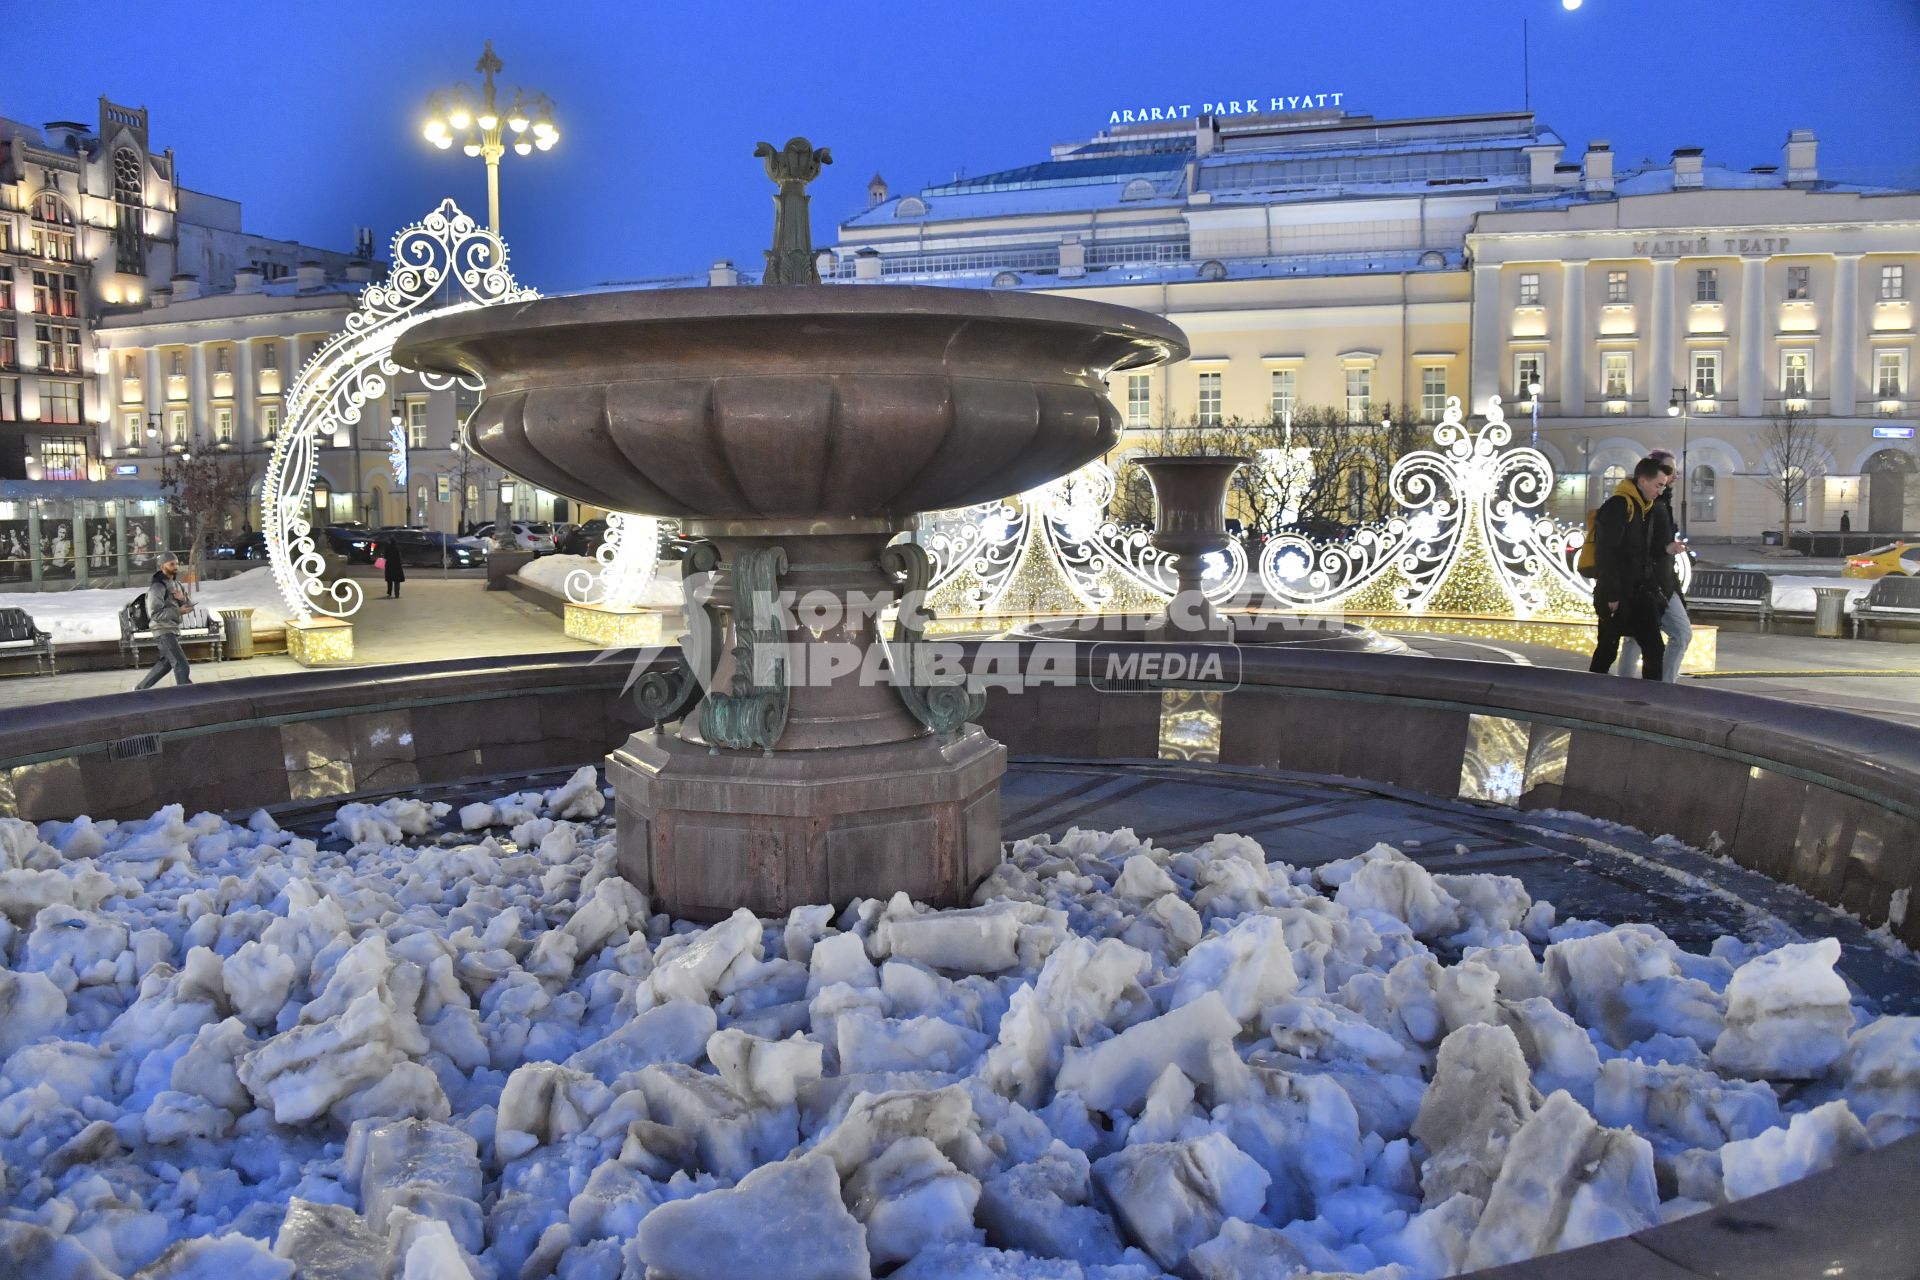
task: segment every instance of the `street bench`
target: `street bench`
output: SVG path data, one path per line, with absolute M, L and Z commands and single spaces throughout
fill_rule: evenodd
M 35 658 L 37 670 L 42 674 L 51 675 L 56 673 L 55 656 L 50 633 L 38 629 L 30 615 L 18 608 L 0 608 L 0 658 L 31 653 Z
M 1685 593 L 1685 600 L 1690 614 L 1698 616 L 1751 616 L 1759 619 L 1763 631 L 1769 628 L 1773 614 L 1771 579 L 1766 574 L 1750 570 L 1708 568 L 1695 567 Z
M 1866 596 L 1855 602 L 1852 613 L 1854 638 L 1870 638 L 1870 628 L 1877 625 L 1920 624 L 1920 579 L 1902 575 L 1890 575 L 1877 580 Z
M 212 660 L 218 661 L 223 657 L 225 639 L 221 619 L 204 606 L 195 606 L 184 613 L 178 639 L 184 648 L 200 643 L 210 648 Z M 120 647 L 127 666 L 138 667 L 142 664 L 141 652 L 143 648 L 152 649 L 158 656 L 158 646 L 154 631 L 149 630 L 133 631 L 130 620 L 124 612 L 120 616 L 121 633 Z

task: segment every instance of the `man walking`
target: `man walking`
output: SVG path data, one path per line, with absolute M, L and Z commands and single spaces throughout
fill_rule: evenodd
M 1675 472 L 1675 457 L 1670 450 L 1656 449 L 1649 453 L 1649 458 L 1662 465 L 1667 481 L 1666 487 L 1648 514 L 1656 578 L 1666 595 L 1666 605 L 1658 620 L 1665 644 L 1661 678 L 1669 682 L 1677 681 L 1683 660 L 1691 642 L 1692 630 L 1679 584 L 1678 559 L 1686 553 L 1686 544 L 1679 539 L 1672 503 L 1672 488 L 1678 479 Z M 1630 635 L 1625 638 L 1616 674 L 1630 675 L 1641 656 L 1638 643 Z
M 179 640 L 183 609 L 188 603 L 187 595 L 177 581 L 179 563 L 176 554 L 164 553 L 148 587 L 146 599 L 150 629 L 154 634 L 160 657 L 135 689 L 144 689 L 156 684 L 171 667 L 178 685 L 190 684 L 189 664 Z
M 1667 602 L 1656 569 L 1650 514 L 1670 478 L 1659 462 L 1647 457 L 1637 462 L 1632 479 L 1622 481 L 1615 493 L 1598 508 L 1595 521 L 1595 607 L 1598 623 L 1598 641 L 1589 669 L 1595 673 L 1607 673 L 1615 661 L 1622 636 L 1632 635 L 1642 649 L 1642 677 L 1651 680 L 1661 679 L 1665 647 L 1658 624 Z

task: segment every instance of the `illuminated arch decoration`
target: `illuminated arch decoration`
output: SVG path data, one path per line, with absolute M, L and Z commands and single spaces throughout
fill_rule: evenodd
M 934 563 L 929 603 L 941 615 L 1099 611 L 1154 612 L 1178 592 L 1173 557 L 1153 547 L 1149 531 L 1123 528 L 1105 516 L 1117 486 L 1115 472 L 1098 459 L 1075 472 L 1013 498 L 920 516 L 918 538 Z M 1230 602 L 1245 585 L 1250 568 L 1244 551 L 1236 540 L 1216 557 L 1211 557 L 1202 590 L 1217 606 Z
M 567 599 L 573 603 L 617 610 L 638 609 L 657 567 L 662 522 L 654 517 L 611 512 L 606 517 L 606 536 L 595 554 L 597 570 L 575 569 L 566 576 L 564 587 Z
M 1515 447 L 1497 395 L 1486 402 L 1485 422 L 1477 431 L 1463 422 L 1459 397 L 1449 397 L 1430 449 L 1411 452 L 1396 463 L 1389 477 L 1390 492 L 1401 513 L 1361 528 L 1345 542 L 1316 542 L 1296 533 L 1282 533 L 1264 547 L 1257 566 L 1261 584 L 1274 601 L 1303 611 L 1418 614 L 1440 613 L 1591 623 L 1593 586 L 1574 569 L 1585 529 L 1555 520 L 1539 510 L 1553 492 L 1554 472 L 1546 457 L 1532 447 Z
M 390 356 L 396 340 L 413 326 L 436 316 L 538 297 L 537 291 L 517 284 L 508 269 L 506 244 L 447 199 L 427 216 L 394 236 L 389 277 L 362 290 L 360 305 L 341 330 L 306 362 L 288 390 L 285 423 L 276 437 L 261 488 L 261 514 L 274 578 L 292 618 L 310 624 L 316 615 L 343 620 L 359 610 L 365 595 L 357 582 L 347 577 L 323 583 L 324 562 L 314 543 L 309 510 L 319 446 L 341 430 L 356 427 L 368 402 L 380 403 L 400 370 Z M 419 377 L 429 389 L 482 388 L 479 380 L 421 372 Z

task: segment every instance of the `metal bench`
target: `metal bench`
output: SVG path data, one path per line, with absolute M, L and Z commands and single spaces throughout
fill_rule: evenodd
M 1853 635 L 1857 638 L 1870 638 L 1869 630 L 1874 625 L 1920 623 L 1920 579 L 1903 575 L 1890 575 L 1877 580 L 1866 596 L 1856 601 L 1852 611 Z
M 55 655 L 50 633 L 38 629 L 30 615 L 18 608 L 0 608 L 0 657 L 29 653 L 34 655 L 39 673 L 49 675 L 56 674 Z
M 1701 616 L 1752 616 L 1759 619 L 1763 631 L 1769 629 L 1773 615 L 1771 578 L 1766 574 L 1749 570 L 1706 568 L 1695 567 L 1685 593 L 1685 599 L 1689 612 Z
M 221 618 L 204 606 L 197 605 L 183 614 L 181 627 L 178 638 L 183 647 L 195 644 L 205 644 L 210 648 L 212 659 L 218 662 L 223 656 L 225 640 Z M 120 615 L 121 635 L 120 647 L 127 667 L 139 667 L 142 662 L 140 652 L 142 648 L 152 649 L 158 655 L 157 639 L 151 630 L 134 631 L 124 610 Z

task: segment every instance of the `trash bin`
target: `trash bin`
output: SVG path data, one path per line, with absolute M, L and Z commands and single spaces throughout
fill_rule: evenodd
M 1840 638 L 1844 636 L 1846 605 L 1850 592 L 1847 588 L 1828 587 L 1813 589 L 1816 599 L 1814 633 L 1818 638 Z
M 251 608 L 220 610 L 225 638 L 225 655 L 228 660 L 249 659 L 255 656 L 253 645 Z

